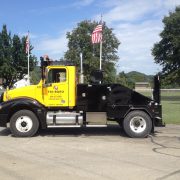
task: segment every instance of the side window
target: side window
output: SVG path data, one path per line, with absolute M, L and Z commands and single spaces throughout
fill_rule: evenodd
M 46 82 L 49 83 L 59 83 L 67 81 L 66 80 L 66 69 L 50 69 L 48 73 L 48 77 Z

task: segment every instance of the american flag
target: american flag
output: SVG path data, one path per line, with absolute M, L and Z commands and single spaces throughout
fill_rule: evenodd
M 93 44 L 98 43 L 100 43 L 102 40 L 102 25 L 100 24 L 98 25 L 97 25 L 92 34 L 91 39 Z
M 26 38 L 26 53 L 30 52 L 29 51 L 29 32 Z

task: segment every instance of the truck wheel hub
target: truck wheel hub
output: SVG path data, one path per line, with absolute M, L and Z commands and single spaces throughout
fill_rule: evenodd
M 130 121 L 130 128 L 133 132 L 138 133 L 142 133 L 146 128 L 146 123 L 145 119 L 139 116 L 135 116 L 137 117 L 133 117 Z
M 26 127 L 27 124 L 24 120 L 21 124 L 22 127 Z
M 26 132 L 30 131 L 33 125 L 32 120 L 30 117 L 26 116 L 22 116 L 20 117 L 16 120 L 16 124 L 15 124 L 18 131 L 22 132 Z

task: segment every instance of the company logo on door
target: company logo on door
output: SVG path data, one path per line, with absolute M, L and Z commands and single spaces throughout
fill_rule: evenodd
M 52 94 L 57 93 L 64 93 L 64 90 L 57 90 L 59 89 L 58 86 L 54 86 L 53 89 L 54 90 L 48 90 L 48 93 L 54 93 Z
M 58 91 L 58 86 L 54 86 L 54 90 L 57 91 Z

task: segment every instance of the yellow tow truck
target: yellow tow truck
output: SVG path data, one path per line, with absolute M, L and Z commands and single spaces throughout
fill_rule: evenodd
M 121 125 L 128 136 L 139 138 L 145 137 L 149 134 L 154 131 L 154 126 L 163 126 L 160 99 L 160 88 L 159 77 L 155 77 L 155 83 L 153 95 L 153 99 L 144 96 L 120 84 L 103 84 L 101 79 L 100 79 L 102 72 L 98 71 L 94 73 L 91 83 L 87 84 L 79 84 L 77 80 L 77 73 L 76 66 L 67 61 L 62 62 L 60 61 L 53 61 L 46 57 L 43 57 L 41 61 L 42 78 L 38 84 L 9 90 L 7 90 L 1 95 L 0 102 L 0 126 L 5 127 L 10 123 L 10 129 L 13 135 L 19 137 L 29 137 L 34 135 L 39 129 L 63 127 L 106 127 L 109 121 L 107 120 L 116 121 Z

